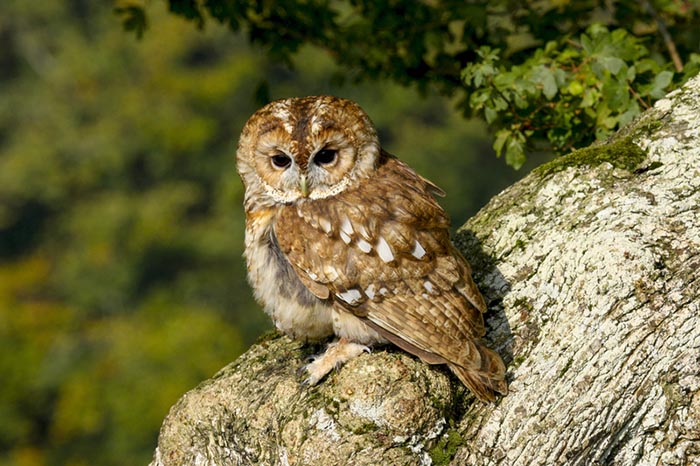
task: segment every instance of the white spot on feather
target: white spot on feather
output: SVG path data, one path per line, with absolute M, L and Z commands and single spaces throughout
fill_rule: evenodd
M 347 303 L 351 305 L 357 304 L 361 301 L 362 297 L 362 293 L 356 289 L 352 288 L 340 293 L 336 293 L 336 296 Z
M 307 274 L 310 279 L 314 281 L 318 280 L 318 275 L 310 271 L 307 271 Z
M 330 233 L 332 227 L 330 222 L 328 219 L 324 218 L 320 218 L 319 220 L 319 224 L 325 233 Z
M 351 223 L 348 217 L 346 215 L 342 220 L 340 226 L 340 230 L 348 235 L 352 235 L 354 231 Z
M 358 246 L 363 252 L 368 253 L 372 250 L 372 248 L 371 244 L 366 241 L 365 240 L 360 238 L 357 243 Z
M 384 238 L 380 236 L 378 240 L 376 249 L 379 256 L 386 263 L 390 262 L 394 260 L 394 256 L 391 249 L 389 245 Z
M 389 294 L 389 290 L 387 288 L 383 287 L 382 286 L 379 290 L 379 293 L 384 296 L 388 294 Z
M 330 265 L 326 265 L 323 269 L 323 273 L 328 280 L 333 281 L 337 280 L 339 275 L 335 267 L 329 264 Z
M 425 256 L 426 252 L 425 250 L 420 243 L 416 240 L 412 251 L 412 255 L 417 259 L 421 259 Z
M 351 242 L 351 238 L 345 231 L 341 230 L 340 232 L 340 236 L 342 240 L 345 244 L 349 244 Z
M 429 280 L 425 280 L 423 284 L 424 288 L 430 293 L 433 293 L 434 291 L 434 286 Z
M 365 293 L 369 299 L 374 299 L 375 295 L 375 288 L 374 284 L 370 284 L 365 290 Z

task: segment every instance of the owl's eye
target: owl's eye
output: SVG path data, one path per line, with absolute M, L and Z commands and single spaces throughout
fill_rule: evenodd
M 337 151 L 332 149 L 323 149 L 316 154 L 313 159 L 314 163 L 318 165 L 327 165 L 333 163 L 336 159 L 337 155 Z
M 272 156 L 271 159 L 273 165 L 278 168 L 283 169 L 288 167 L 291 163 L 291 158 L 288 156 L 284 154 L 277 154 L 279 155 Z

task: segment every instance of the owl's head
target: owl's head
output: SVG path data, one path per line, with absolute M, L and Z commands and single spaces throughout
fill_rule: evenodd
M 289 204 L 305 200 L 322 199 L 336 195 L 370 176 L 375 170 L 380 151 L 376 130 L 366 113 L 355 102 L 331 96 L 313 96 L 301 98 L 293 98 L 275 101 L 258 110 L 247 122 L 240 136 L 237 153 L 237 167 L 246 189 L 246 204 L 267 205 Z

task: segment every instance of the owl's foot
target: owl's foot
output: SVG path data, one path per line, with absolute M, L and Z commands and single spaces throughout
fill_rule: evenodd
M 304 384 L 312 386 L 316 384 L 332 370 L 339 367 L 346 362 L 353 358 L 358 356 L 364 352 L 370 352 L 370 347 L 349 341 L 342 337 L 338 341 L 331 343 L 323 354 L 316 356 L 312 362 L 302 368 L 309 376 L 304 380 Z

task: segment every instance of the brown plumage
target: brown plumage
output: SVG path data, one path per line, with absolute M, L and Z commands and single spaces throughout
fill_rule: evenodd
M 317 383 L 330 369 L 367 349 L 365 345 L 390 342 L 430 364 L 446 364 L 481 400 L 493 400 L 495 392 L 506 394 L 505 368 L 499 355 L 482 345 L 484 301 L 472 278 L 469 265 L 449 241 L 449 218 L 433 197 L 443 192 L 399 160 L 380 149 L 375 130 L 367 116 L 354 102 L 327 96 L 275 101 L 254 114 L 243 130 L 238 151 L 238 168 L 246 188 L 246 254 L 251 285 L 278 328 L 296 338 L 319 339 L 335 333 L 341 339 L 307 368 L 310 383 Z

